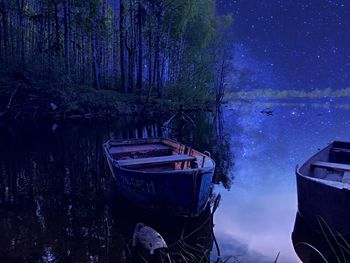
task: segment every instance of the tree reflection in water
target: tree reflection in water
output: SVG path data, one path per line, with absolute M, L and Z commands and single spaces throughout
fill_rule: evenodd
M 192 123 L 188 121 L 183 121 L 180 116 L 176 116 L 167 127 L 163 131 L 166 136 L 192 146 L 192 147 L 201 151 L 210 151 L 216 163 L 216 170 L 214 180 L 216 184 L 222 183 L 225 188 L 229 189 L 234 178 L 231 173 L 234 162 L 234 156 L 231 149 L 230 140 L 230 134 L 225 133 L 224 120 L 223 112 L 221 107 L 217 107 L 216 111 L 211 113 L 203 113 L 189 114 L 190 119 L 194 122 Z
M 129 254 L 128 245 L 136 222 L 143 222 L 157 229 L 170 245 L 203 224 L 199 231 L 184 243 L 178 243 L 172 248 L 177 257 L 182 258 L 181 252 L 188 252 L 186 257 L 190 258 L 198 252 L 208 260 L 212 244 L 211 233 L 211 222 L 205 221 L 206 215 L 193 221 L 189 220 L 156 217 L 129 205 L 113 189 L 114 185 L 102 149 L 102 143 L 109 138 L 157 137 L 162 135 L 161 125 L 143 123 L 138 120 L 124 120 L 112 125 L 46 125 L 42 126 L 24 125 L 0 126 L 0 262 L 37 262 L 128 262 L 134 260 Z M 231 154 L 227 150 L 229 141 L 218 128 L 217 119 L 211 115 L 199 114 L 194 118 L 198 127 L 182 140 L 201 150 L 211 150 L 218 165 L 216 183 L 223 182 L 225 187 L 229 187 L 232 178 L 221 176 L 227 171 Z

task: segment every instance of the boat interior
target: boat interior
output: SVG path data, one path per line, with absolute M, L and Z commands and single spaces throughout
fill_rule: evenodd
M 335 182 L 350 184 L 350 142 L 334 142 L 318 153 L 307 161 L 300 170 L 302 174 L 319 179 Z
M 135 170 L 139 170 L 153 172 L 157 172 L 177 170 L 186 170 L 213 167 L 213 160 L 207 155 L 199 152 L 178 142 L 166 139 L 146 139 L 144 140 L 140 139 L 138 140 L 112 141 L 108 142 L 106 146 L 108 152 L 118 166 L 128 169 Z

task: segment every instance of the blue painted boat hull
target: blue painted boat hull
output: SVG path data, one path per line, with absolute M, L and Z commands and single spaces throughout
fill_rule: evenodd
M 124 197 L 137 206 L 170 215 L 179 216 L 190 216 L 188 217 L 198 216 L 205 208 L 210 195 L 214 170 L 204 171 L 193 171 L 189 172 L 185 171 L 178 171 L 163 173 L 145 173 L 141 171 L 131 171 L 120 168 L 114 165 L 112 160 L 108 158 L 108 162 L 117 185 L 118 189 Z

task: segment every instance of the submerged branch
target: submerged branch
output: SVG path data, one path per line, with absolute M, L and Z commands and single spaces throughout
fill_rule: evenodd
M 17 84 L 16 88 L 14 90 L 11 95 L 7 104 L 5 108 L 1 113 L 0 111 L 0 118 L 4 116 L 8 111 L 11 107 L 13 100 L 17 93 L 20 86 L 20 84 Z

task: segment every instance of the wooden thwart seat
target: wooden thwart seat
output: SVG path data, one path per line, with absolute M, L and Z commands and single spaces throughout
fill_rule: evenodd
M 332 148 L 331 151 L 335 152 L 346 153 L 350 153 L 350 149 L 340 148 Z
M 128 167 L 132 166 L 145 165 L 149 165 L 153 164 L 156 165 L 169 163 L 180 162 L 192 161 L 196 159 L 195 157 L 184 154 L 180 154 L 176 155 L 163 156 L 155 157 L 142 158 L 134 159 L 119 160 L 115 162 L 120 166 L 128 166 Z
M 155 144 L 151 144 L 131 145 L 120 145 L 114 146 L 110 148 L 110 153 L 114 154 L 121 153 L 126 153 L 142 151 L 148 151 L 165 150 L 169 150 L 171 149 L 169 146 L 158 143 L 153 143 Z
M 314 167 L 327 168 L 340 171 L 350 171 L 350 165 L 346 164 L 335 163 L 327 162 L 317 161 L 319 162 L 317 162 L 310 164 Z

